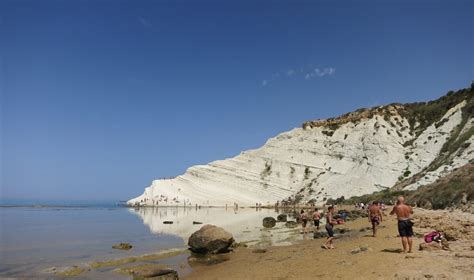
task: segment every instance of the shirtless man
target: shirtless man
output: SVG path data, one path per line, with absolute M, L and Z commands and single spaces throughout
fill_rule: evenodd
M 318 231 L 320 227 L 320 222 L 321 214 L 319 213 L 318 208 L 315 208 L 315 209 L 313 213 L 313 219 L 314 225 L 317 229 Z
M 391 215 L 396 214 L 398 221 L 398 229 L 402 242 L 403 249 L 403 253 L 406 253 L 407 244 L 409 248 L 408 253 L 412 253 L 412 242 L 413 230 L 412 228 L 413 224 L 411 220 L 410 221 L 410 216 L 413 212 L 412 207 L 405 204 L 403 196 L 399 196 L 397 200 L 397 204 L 395 205 L 393 209 L 390 213 Z
M 383 219 L 382 216 L 382 212 L 380 208 L 379 203 L 378 201 L 374 201 L 370 207 L 368 209 L 368 217 L 369 221 L 372 225 L 373 237 L 376 237 L 377 230 L 377 226 L 381 223 Z
M 301 223 L 302 221 L 302 227 L 303 231 L 302 231 L 305 235 L 307 232 L 307 226 L 308 216 L 306 212 L 302 209 L 300 213 Z
M 323 248 L 328 249 L 335 249 L 334 245 L 333 244 L 334 235 L 333 226 L 337 224 L 337 221 L 333 218 L 334 208 L 333 206 L 329 206 L 328 209 L 328 211 L 326 217 L 326 225 L 325 227 L 328 234 L 328 237 L 326 241 L 323 245 Z

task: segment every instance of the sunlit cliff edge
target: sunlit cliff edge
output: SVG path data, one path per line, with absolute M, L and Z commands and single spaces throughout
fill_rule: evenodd
M 470 88 L 448 93 L 435 101 L 406 104 L 393 104 L 355 111 L 336 118 L 304 122 L 301 128 L 296 128 L 269 139 L 261 148 L 245 151 L 235 157 L 223 160 L 218 160 L 205 165 L 192 166 L 183 175 L 170 179 L 154 180 L 142 195 L 128 201 L 128 205 L 153 206 L 182 206 L 186 205 L 219 206 L 238 204 L 242 206 L 255 206 L 256 202 L 265 205 L 283 201 L 324 203 L 328 198 L 348 197 L 366 194 L 394 187 L 399 189 L 412 190 L 431 183 L 449 174 L 454 170 L 474 161 L 474 117 L 474 84 Z

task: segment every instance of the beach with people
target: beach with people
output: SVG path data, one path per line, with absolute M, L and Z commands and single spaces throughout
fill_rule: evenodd
M 455 210 L 427 210 L 419 208 L 414 209 L 413 218 L 414 226 L 413 249 L 411 253 L 404 253 L 398 230 L 398 218 L 389 214 L 390 208 L 383 212 L 383 221 L 380 223 L 376 238 L 372 233 L 372 224 L 364 217 L 357 218 L 339 226 L 334 226 L 336 249 L 330 250 L 322 248 L 325 238 L 314 238 L 311 232 L 290 246 L 274 246 L 256 249 L 255 247 L 237 248 L 232 252 L 227 254 L 227 261 L 209 266 L 197 266 L 183 279 L 221 279 L 225 275 L 225 279 L 382 279 L 471 279 L 474 272 L 474 214 Z M 449 244 L 447 248 L 436 242 L 428 243 L 424 240 L 424 235 L 434 230 L 442 231 L 446 239 L 445 244 Z
M 0 279 L 169 280 L 403 279 L 474 279 L 474 0 L 426 1 L 367 0 L 357 1 L 295 0 L 220 1 L 216 0 L 124 0 L 116 1 L 0 0 Z
M 67 244 L 74 252 L 56 256 L 56 260 L 24 267 L 18 263 L 12 266 L 4 265 L 4 276 L 48 278 L 78 277 L 82 279 L 118 279 L 164 277 L 159 279 L 349 279 L 470 279 L 474 271 L 474 215 L 471 210 L 463 211 L 458 209 L 432 210 L 409 206 L 401 196 L 394 205 L 380 206 L 379 201 L 364 201 L 364 208 L 345 204 L 316 206 L 308 204 L 301 204 L 286 208 L 276 208 L 268 206 L 232 209 L 203 207 L 197 210 L 193 208 L 147 207 L 116 210 L 108 215 L 135 220 L 134 227 L 140 226 L 136 221 L 143 220 L 143 227 L 150 231 L 147 241 L 143 243 L 144 232 L 137 233 L 136 238 L 114 235 L 110 230 L 100 246 L 81 241 L 82 250 Z M 110 222 L 108 227 L 98 228 L 97 236 L 109 227 L 117 228 Z M 413 224 L 412 228 L 407 228 L 404 221 L 409 219 Z M 104 215 L 98 210 L 82 210 L 92 211 L 95 216 Z M 408 250 L 408 238 L 412 239 L 412 248 Z M 408 212 L 396 210 L 407 206 Z M 80 256 L 88 252 L 95 252 L 90 256 Z M 164 245 L 153 244 L 161 239 Z M 114 244 L 116 239 L 123 242 Z M 21 254 L 12 250 L 11 254 Z

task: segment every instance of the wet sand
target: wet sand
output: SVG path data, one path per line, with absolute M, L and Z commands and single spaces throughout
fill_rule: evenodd
M 182 279 L 345 279 L 451 279 L 471 279 L 474 274 L 474 254 L 473 247 L 474 214 L 443 211 L 430 211 L 418 209 L 415 212 L 415 232 L 419 236 L 414 238 L 414 252 L 410 254 L 401 254 L 401 243 L 397 233 L 396 218 L 386 215 L 376 237 L 371 237 L 371 230 L 361 230 L 370 226 L 366 218 L 361 218 L 341 226 L 354 230 L 349 234 L 343 235 L 335 240 L 336 249 L 332 250 L 321 249 L 321 245 L 325 239 L 313 239 L 311 234 L 307 234 L 307 238 L 291 246 L 281 247 L 268 247 L 264 253 L 255 251 L 254 248 L 239 248 L 229 254 L 229 260 L 217 265 L 193 267 L 193 272 Z M 451 251 L 418 251 L 419 244 L 424 242 L 421 234 L 426 234 L 436 227 L 445 227 L 449 225 L 446 229 L 456 233 L 460 239 L 449 242 Z M 355 253 L 351 252 L 362 247 L 369 250 Z

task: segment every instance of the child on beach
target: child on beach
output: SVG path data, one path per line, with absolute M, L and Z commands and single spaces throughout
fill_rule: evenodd
M 333 206 L 329 206 L 328 208 L 328 212 L 326 216 L 326 225 L 325 227 L 328 234 L 328 237 L 325 243 L 323 244 L 323 248 L 328 249 L 335 249 L 333 242 L 334 235 L 333 226 L 337 224 L 337 222 L 333 217 L 334 208 Z
M 306 234 L 307 232 L 307 224 L 308 216 L 306 212 L 302 209 L 300 213 L 300 217 L 302 222 L 303 233 Z

